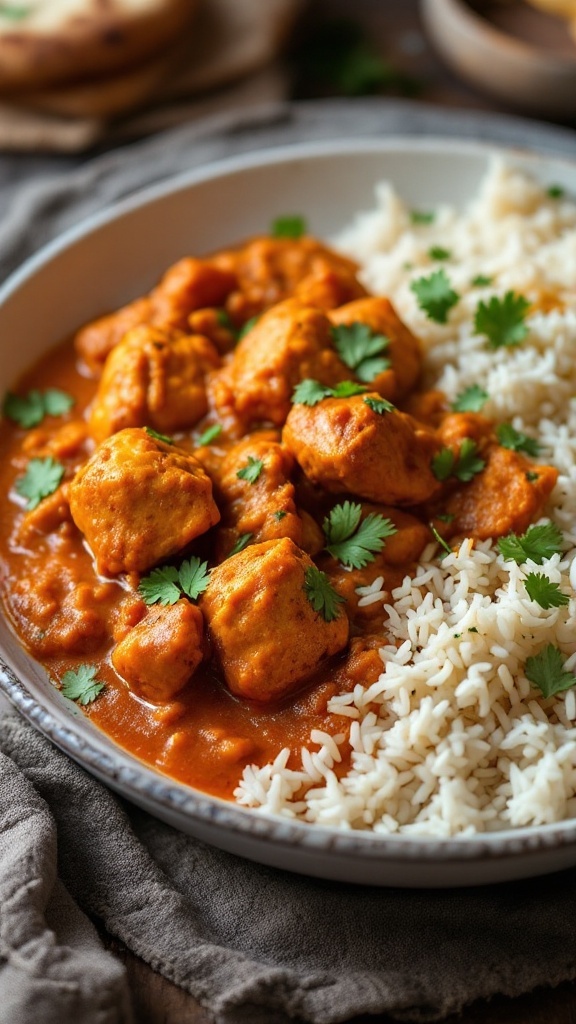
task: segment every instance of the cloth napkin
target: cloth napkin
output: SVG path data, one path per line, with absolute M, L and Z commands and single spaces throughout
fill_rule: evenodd
M 153 968 L 195 996 L 220 1024 L 286 1024 L 291 1021 L 331 1024 L 362 1013 L 385 1013 L 404 1021 L 434 1021 L 476 999 L 500 993 L 514 996 L 576 977 L 576 869 L 541 878 L 481 888 L 425 891 L 357 886 L 312 879 L 251 863 L 187 837 L 118 798 L 57 750 L 11 710 L 0 710 L 0 1024 L 128 1024 L 132 1019 L 125 970 L 101 944 L 88 916 L 95 918 Z M 415 133 L 490 139 L 576 157 L 576 134 L 512 118 L 438 111 L 414 103 L 375 101 L 326 101 L 264 108 L 248 121 L 232 117 L 188 125 L 82 164 L 71 158 L 6 158 L 0 162 L 0 275 L 4 275 L 41 244 L 88 213 L 178 170 L 241 151 L 318 138 Z

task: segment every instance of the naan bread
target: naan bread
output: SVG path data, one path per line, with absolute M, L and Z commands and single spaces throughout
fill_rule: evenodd
M 0 0 L 0 91 L 6 94 L 12 91 L 25 91 L 123 71 L 159 52 L 187 28 L 194 16 L 197 0 Z

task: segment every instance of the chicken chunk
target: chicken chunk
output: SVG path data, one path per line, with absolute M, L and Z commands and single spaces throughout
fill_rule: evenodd
M 317 278 L 334 272 L 348 281 L 348 288 L 354 288 L 353 297 L 364 292 L 356 278 L 357 264 L 326 246 L 312 237 L 284 238 L 259 237 L 238 248 L 217 254 L 213 259 L 216 265 L 235 274 L 237 281 L 237 289 L 229 294 L 224 305 L 235 323 L 242 323 L 274 305 L 294 295 L 296 288 L 307 278 Z
M 96 374 L 100 372 L 107 357 L 112 350 L 133 327 L 149 324 L 166 329 L 186 329 L 188 317 L 194 310 L 213 305 L 221 305 L 227 294 L 237 285 L 234 273 L 209 261 L 186 257 L 169 268 L 159 283 L 150 294 L 137 299 L 116 311 L 92 321 L 76 333 L 74 341 L 76 350 L 88 367 Z
M 309 479 L 334 493 L 350 493 L 376 502 L 394 505 L 413 505 L 428 500 L 439 491 L 439 484 L 432 472 L 431 461 L 439 446 L 433 432 L 397 410 L 381 413 L 374 410 L 368 402 L 380 399 L 375 393 L 344 399 L 327 398 L 314 406 L 297 404 L 292 407 L 283 432 L 283 439 Z
M 420 342 L 400 319 L 388 299 L 383 297 L 366 297 L 349 303 L 329 313 L 329 318 L 335 327 L 358 323 L 366 325 L 376 334 L 386 337 L 389 343 L 382 355 L 390 361 L 390 367 L 377 374 L 370 382 L 371 388 L 389 400 L 396 402 L 402 399 L 414 388 L 419 376 L 423 359 Z
M 178 336 L 161 329 L 144 325 L 129 331 L 108 357 L 90 415 L 90 431 L 98 442 L 123 428 L 149 425 L 162 432 L 169 432 L 194 425 L 207 411 L 205 380 L 206 373 L 220 365 L 220 357 L 211 342 L 200 335 Z
M 212 379 L 214 402 L 225 416 L 227 409 L 232 409 L 244 424 L 263 422 L 283 425 L 289 411 L 294 387 L 304 378 L 313 378 L 326 385 L 331 386 L 350 377 L 350 371 L 339 358 L 333 348 L 330 335 L 330 323 L 323 313 L 310 307 L 306 307 L 294 300 L 287 300 L 268 311 L 240 341 L 229 365 Z
M 84 534 L 95 556 L 99 572 L 109 575 L 133 571 L 142 572 L 178 551 L 219 521 L 220 515 L 212 497 L 211 481 L 195 458 L 183 450 L 155 439 L 139 428 L 126 428 L 103 442 L 88 462 L 76 474 L 70 486 L 70 508 L 75 523 Z
M 294 456 L 281 444 L 267 439 L 265 434 L 248 437 L 230 449 L 219 467 L 217 483 L 217 497 L 222 519 L 218 532 L 216 555 L 218 562 L 226 557 L 240 536 L 250 533 L 252 541 L 257 542 L 289 536 L 297 545 L 302 546 L 303 523 L 295 507 L 294 487 L 289 478 L 295 464 Z
M 179 600 L 174 605 L 152 609 L 116 646 L 112 653 L 112 665 L 138 695 L 149 701 L 160 703 L 169 701 L 184 688 L 203 659 L 203 615 L 197 607 L 186 600 Z
M 347 617 L 342 610 L 329 623 L 312 607 L 305 590 L 305 573 L 313 567 L 312 560 L 287 537 L 250 546 L 213 569 L 208 588 L 201 600 L 201 608 L 206 618 L 210 635 L 228 686 L 234 694 L 261 702 L 270 702 L 284 697 L 300 687 L 325 658 L 340 651 L 347 644 L 349 627 Z
M 486 463 L 485 469 L 468 484 L 458 489 L 443 505 L 445 513 L 454 517 L 450 525 L 450 533 L 483 539 L 501 537 L 509 532 L 522 533 L 540 516 L 558 478 L 558 470 L 550 466 L 533 464 L 520 453 L 495 445 L 483 453 Z

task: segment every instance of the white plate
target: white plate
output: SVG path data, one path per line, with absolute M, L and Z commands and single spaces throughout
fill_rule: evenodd
M 375 141 L 354 140 L 347 142 L 296 146 L 243 156 L 187 174 L 119 205 L 67 233 L 29 261 L 0 289 L 0 336 L 2 343 L 0 394 L 44 350 L 99 313 L 114 308 L 150 288 L 169 264 L 184 255 L 203 253 L 266 230 L 278 213 L 303 213 L 313 234 L 326 237 L 340 230 L 357 211 L 371 208 L 375 183 L 389 178 L 409 204 L 425 209 L 443 200 L 462 204 L 476 192 L 493 148 L 444 140 L 391 139 Z M 325 878 L 382 885 L 423 886 L 459 886 L 519 878 L 560 869 L 576 863 L 576 821 L 448 840 L 377 836 L 294 823 L 246 810 L 167 779 L 117 747 L 50 684 L 45 673 L 21 648 L 6 622 L 0 619 L 0 685 L 27 719 L 84 767 L 121 794 L 177 828 L 227 850 L 264 863 Z M 576 194 L 576 163 L 510 150 L 508 158 L 544 182 L 559 184 Z

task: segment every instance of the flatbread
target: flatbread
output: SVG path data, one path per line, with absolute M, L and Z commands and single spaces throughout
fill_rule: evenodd
M 79 80 L 65 85 L 11 95 L 11 102 L 32 110 L 62 117 L 76 117 L 110 118 L 139 107 L 153 95 L 155 102 L 164 102 L 223 87 L 261 68 L 276 55 L 302 5 L 302 0 L 265 0 L 266 8 L 262 7 L 263 0 L 200 0 L 196 19 L 184 35 L 161 52 L 137 67 L 96 80 Z
M 158 53 L 187 29 L 194 17 L 198 0 L 0 0 L 0 92 L 6 96 L 12 91 L 33 90 L 81 79 L 124 71 Z

